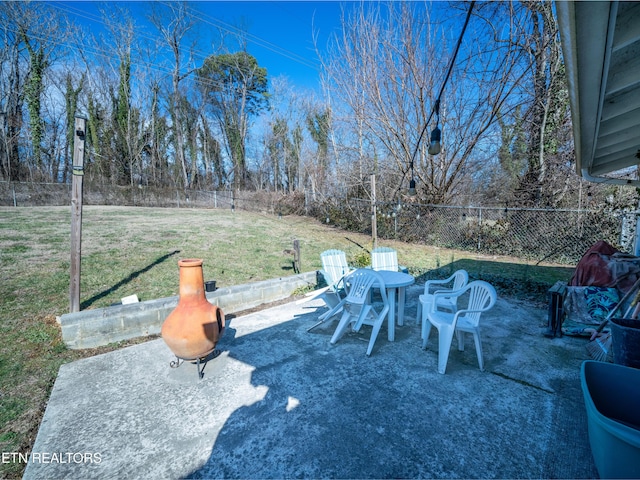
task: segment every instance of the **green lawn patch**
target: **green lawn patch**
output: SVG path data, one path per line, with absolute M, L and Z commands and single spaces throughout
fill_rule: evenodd
M 249 283 L 293 274 L 291 250 L 295 239 L 300 243 L 302 272 L 321 268 L 320 253 L 329 248 L 343 249 L 352 265 L 365 265 L 372 242 L 368 236 L 341 231 L 306 217 L 276 216 L 244 211 L 85 206 L 83 210 L 81 284 L 81 305 L 83 309 L 104 307 L 119 302 L 122 297 L 137 294 L 141 301 L 178 295 L 178 259 L 202 257 L 205 280 L 216 280 L 219 287 Z M 62 342 L 56 317 L 69 311 L 70 226 L 70 207 L 0 208 L 0 264 L 2 268 L 0 315 L 0 452 L 29 452 L 60 365 L 80 358 L 122 347 L 123 343 L 86 351 L 68 351 Z M 481 278 L 495 283 L 500 295 L 519 295 L 544 303 L 546 290 L 558 280 L 568 280 L 573 268 L 555 265 L 532 265 L 514 258 L 481 256 L 473 252 L 453 251 L 438 247 L 379 240 L 378 245 L 396 248 L 400 264 L 408 266 L 411 273 L 420 279 L 448 277 L 455 269 L 466 268 L 472 278 Z M 0 463 L 0 477 L 19 478 L 23 472 L 20 465 Z

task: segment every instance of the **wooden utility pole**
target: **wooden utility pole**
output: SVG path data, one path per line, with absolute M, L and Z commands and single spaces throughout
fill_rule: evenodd
M 371 174 L 371 208 L 372 214 L 371 221 L 372 235 L 372 239 L 373 249 L 377 248 L 377 216 L 376 195 L 376 191 L 375 174 Z
M 71 223 L 71 251 L 70 274 L 70 312 L 78 312 L 80 308 L 81 249 L 82 208 L 83 192 L 84 158 L 86 123 L 86 118 L 78 116 L 75 117 L 73 162 L 72 171 Z

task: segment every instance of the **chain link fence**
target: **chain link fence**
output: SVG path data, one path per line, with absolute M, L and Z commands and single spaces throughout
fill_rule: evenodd
M 418 204 L 376 203 L 377 237 L 487 254 L 512 256 L 533 261 L 573 265 L 578 262 L 587 249 L 601 239 L 627 252 L 633 253 L 634 247 L 637 211 L 615 212 L 595 210 L 504 208 L 488 207 L 426 205 Z M 325 207 L 326 222 L 364 233 L 371 233 L 372 205 L 369 200 L 351 199 Z M 316 211 L 317 218 L 323 217 Z
M 634 253 L 636 223 L 640 212 L 633 210 L 625 211 L 507 208 L 429 205 L 413 203 L 393 203 L 377 202 L 376 207 L 377 236 L 381 239 L 395 239 L 407 242 L 475 252 L 483 254 L 513 256 L 531 261 L 575 265 L 587 249 L 602 239 L 628 253 Z M 83 195 L 85 205 L 121 205 L 159 207 L 178 207 L 232 209 L 258 211 L 275 215 L 310 215 L 325 223 L 334 225 L 347 230 L 372 235 L 372 205 L 370 200 L 354 198 L 332 198 L 314 202 L 302 193 L 286 194 L 279 192 L 255 191 L 235 192 L 231 190 L 212 191 L 130 186 L 85 185 Z M 69 184 L 19 183 L 0 182 L 0 206 L 70 205 L 71 189 Z
M 261 211 L 266 213 L 282 215 L 295 214 L 304 214 L 305 197 L 303 193 L 283 194 L 282 192 L 250 191 L 181 189 L 166 187 L 104 185 L 85 183 L 83 187 L 83 205 L 115 205 L 147 207 L 237 209 L 242 210 Z M 0 205 L 20 207 L 71 205 L 71 184 L 59 183 L 15 182 L 0 182 Z

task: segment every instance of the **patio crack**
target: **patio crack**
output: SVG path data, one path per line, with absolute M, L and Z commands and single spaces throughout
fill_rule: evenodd
M 493 371 L 489 373 L 491 373 L 507 380 L 513 381 L 519 384 L 539 390 L 549 394 L 553 394 L 557 393 L 552 390 L 530 383 L 520 379 L 514 378 L 502 373 Z

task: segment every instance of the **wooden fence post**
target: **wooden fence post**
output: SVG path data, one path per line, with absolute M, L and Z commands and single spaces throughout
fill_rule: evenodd
M 75 117 L 73 162 L 72 171 L 71 221 L 71 252 L 70 275 L 70 313 L 77 312 L 80 310 L 80 289 L 81 267 L 81 241 L 83 186 L 84 164 L 85 135 L 86 131 L 86 118 L 78 116 Z

